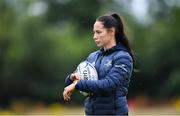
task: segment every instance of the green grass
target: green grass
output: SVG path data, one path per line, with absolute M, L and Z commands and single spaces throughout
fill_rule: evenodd
M 31 103 L 18 102 L 14 102 L 6 109 L 0 108 L 0 115 L 85 115 L 83 106 L 73 105 L 73 106 L 58 104 L 60 103 L 55 103 L 48 105 L 43 104 L 45 103 L 35 103 L 37 104 Z M 171 115 L 175 116 L 176 115 L 180 115 L 180 100 L 176 100 L 175 102 L 165 102 L 156 104 L 152 103 L 151 104 L 146 102 L 147 103 L 138 101 L 129 104 L 129 112 L 130 116 L 139 115 L 146 115 L 151 116 L 149 115 L 155 116 L 159 116 L 166 115 L 170 116 Z

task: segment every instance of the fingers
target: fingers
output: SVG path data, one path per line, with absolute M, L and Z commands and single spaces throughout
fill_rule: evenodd
M 75 74 L 73 72 L 70 77 L 70 78 L 73 82 L 75 79 Z
M 63 97 L 65 101 L 68 101 L 72 98 L 70 97 L 72 92 L 75 90 L 75 87 L 77 83 L 78 82 L 74 83 L 73 83 L 68 86 L 64 88 L 63 95 Z
M 70 78 L 72 81 L 79 80 L 80 80 L 80 77 L 78 73 L 72 73 L 70 77 Z
M 65 101 L 69 101 L 71 99 L 70 95 L 71 97 L 71 92 L 69 92 L 65 89 L 63 93 L 63 97 Z
M 64 88 L 63 96 L 65 101 L 68 101 L 72 98 L 70 97 L 72 92 L 73 92 L 75 88 L 75 84 L 74 83 Z
M 78 73 L 74 73 L 74 74 L 76 78 L 76 80 L 80 80 L 80 77 Z

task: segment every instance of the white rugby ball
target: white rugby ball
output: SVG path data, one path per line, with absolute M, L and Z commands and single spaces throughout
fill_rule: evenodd
M 95 67 L 90 63 L 86 61 L 81 62 L 77 67 L 76 72 L 77 74 L 78 72 L 78 74 L 82 80 L 98 80 L 98 75 Z M 85 96 L 90 95 L 92 94 L 90 93 L 80 91 L 81 94 Z
M 84 61 L 80 63 L 77 67 L 76 71 L 79 75 L 81 79 L 86 80 L 98 80 L 98 75 L 95 67 L 90 63 L 86 61 Z

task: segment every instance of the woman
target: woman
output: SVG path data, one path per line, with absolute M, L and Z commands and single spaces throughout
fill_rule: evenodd
M 91 63 L 95 63 L 95 67 L 98 73 L 98 80 L 80 80 L 79 76 L 75 73 L 73 73 L 68 77 L 67 77 L 65 82 L 68 86 L 64 88 L 63 96 L 66 101 L 70 100 L 71 93 L 76 89 L 81 91 L 94 93 L 86 97 L 85 102 L 85 111 L 86 115 L 128 115 L 128 108 L 126 96 L 128 92 L 128 88 L 133 69 L 134 60 L 133 53 L 130 47 L 127 36 L 125 35 L 122 21 L 118 14 L 113 14 L 111 15 L 107 15 L 98 17 L 94 25 L 93 32 L 94 30 L 94 40 L 96 44 L 100 49 L 90 54 L 86 60 Z

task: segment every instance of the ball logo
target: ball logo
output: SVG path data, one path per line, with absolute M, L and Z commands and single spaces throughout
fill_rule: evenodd
M 86 61 L 82 62 L 78 65 L 76 72 L 80 75 L 81 80 L 82 79 L 87 80 L 98 80 L 98 75 L 96 70 L 94 66 L 90 63 Z
M 90 63 L 86 61 L 82 62 L 78 65 L 78 66 L 76 71 L 79 75 L 82 80 L 98 80 L 98 75 L 95 67 L 93 67 L 95 66 Z M 90 93 L 80 91 L 81 94 L 85 95 L 85 96 L 89 94 Z
M 85 71 L 84 69 L 83 74 L 84 79 L 88 80 L 88 74 L 86 69 Z

